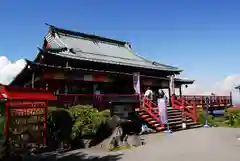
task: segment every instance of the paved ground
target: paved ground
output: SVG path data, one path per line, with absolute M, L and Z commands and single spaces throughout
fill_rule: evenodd
M 91 150 L 78 150 L 59 155 L 57 160 L 66 161 L 78 161 L 82 160 L 87 161 L 204 161 L 202 160 L 211 161 L 240 161 L 240 140 L 236 139 L 239 137 L 240 139 L 240 129 L 224 128 L 212 128 L 208 129 L 201 128 L 195 129 L 182 131 L 167 135 L 168 134 L 153 134 L 146 136 L 144 136 L 147 142 L 147 144 L 141 147 L 135 148 L 129 150 L 125 150 L 118 152 L 104 153 L 93 149 Z M 55 156 L 53 160 L 56 160 Z M 46 159 L 49 161 L 51 159 Z

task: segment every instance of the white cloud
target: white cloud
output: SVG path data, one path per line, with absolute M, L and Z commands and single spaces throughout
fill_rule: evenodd
M 0 56 L 0 83 L 5 84 L 9 84 L 18 73 L 25 67 L 26 63 L 24 59 L 21 59 L 15 62 L 11 62 L 8 58 L 4 56 Z

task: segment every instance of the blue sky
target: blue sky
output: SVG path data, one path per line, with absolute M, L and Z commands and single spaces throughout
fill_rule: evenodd
M 212 84 L 223 80 L 228 76 L 240 73 L 238 67 L 238 63 L 240 47 L 240 1 L 236 0 L 152 0 L 145 1 L 127 0 L 116 1 L 110 0 L 76 0 L 60 1 L 62 0 L 40 1 L 21 1 L 5 0 L 0 2 L 0 19 L 1 23 L 0 28 L 1 37 L 0 54 L 5 56 L 14 61 L 23 58 L 33 59 L 37 53 L 37 46 L 42 44 L 44 36 L 48 28 L 43 24 L 47 23 L 62 27 L 109 37 L 116 39 L 130 41 L 134 50 L 141 55 L 159 61 L 159 62 L 177 66 L 185 70 L 182 76 L 188 78 L 195 79 L 201 82 L 202 86 Z

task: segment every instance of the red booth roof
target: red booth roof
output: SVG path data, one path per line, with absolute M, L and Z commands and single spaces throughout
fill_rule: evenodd
M 21 87 L 8 86 L 4 85 L 0 85 L 0 99 L 18 100 L 48 100 L 46 101 L 56 100 L 57 98 L 50 92 L 46 90 L 40 89 L 25 88 Z

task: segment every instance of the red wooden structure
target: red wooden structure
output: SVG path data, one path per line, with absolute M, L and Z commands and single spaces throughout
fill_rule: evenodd
M 56 100 L 56 97 L 52 95 L 52 93 L 45 90 L 24 88 L 19 87 L 5 86 L 1 85 L 0 88 L 0 96 L 1 104 L 0 102 L 2 120 L 4 120 L 5 131 L 5 135 L 8 147 L 7 146 L 9 152 L 13 152 L 21 150 L 25 150 L 34 146 L 42 146 L 46 145 L 46 131 L 47 111 L 48 101 Z
M 109 108 L 112 109 L 112 104 L 118 102 L 119 104 L 124 103 L 132 103 L 133 105 L 133 111 L 138 113 L 142 119 L 143 119 L 156 129 L 157 131 L 161 131 L 166 128 L 166 125 L 160 122 L 159 109 L 158 105 L 155 103 L 150 101 L 143 97 L 140 98 L 139 95 L 126 95 L 100 94 L 67 94 L 63 95 L 57 95 L 58 99 L 59 102 L 63 103 L 66 107 L 70 107 L 78 104 L 85 105 L 83 104 L 92 105 L 99 109 L 105 108 Z M 183 112 L 183 113 L 195 123 L 197 122 L 197 116 L 196 105 L 195 103 L 191 103 L 180 98 L 176 98 L 172 97 L 171 99 L 173 108 Z M 120 108 L 122 107 L 117 107 Z
M 57 95 L 59 102 L 63 103 L 67 107 L 79 104 L 83 105 L 84 104 L 92 105 L 99 109 L 104 108 L 108 108 L 112 109 L 112 103 L 117 102 L 135 102 L 134 106 L 133 111 L 138 113 L 139 116 L 158 131 L 161 131 L 166 128 L 166 125 L 162 124 L 160 121 L 159 111 L 158 110 L 159 108 L 157 104 L 148 100 L 139 97 L 139 95 L 135 95 L 101 94 L 63 94 L 61 95 Z M 175 112 L 178 111 L 183 115 L 178 118 L 174 116 L 174 119 L 171 120 L 173 124 L 174 124 L 173 120 L 178 120 L 178 122 L 184 121 L 183 117 L 188 119 L 184 120 L 190 125 L 197 125 L 197 107 L 202 106 L 206 104 L 205 97 L 209 97 L 209 101 L 211 106 L 215 109 L 228 107 L 232 105 L 232 99 L 231 94 L 230 96 L 181 96 L 183 97 L 175 96 L 171 96 L 171 107 L 173 107 L 169 109 L 174 109 Z M 175 124 L 170 127 L 178 127 Z M 118 106 L 119 109 L 126 108 Z
M 138 95 L 134 94 L 58 94 L 57 97 L 58 97 L 58 101 L 66 105 L 67 106 L 72 106 L 78 104 L 91 104 L 99 107 L 102 106 L 102 107 L 107 103 L 110 101 L 118 100 L 119 101 L 124 101 L 135 100 L 139 98 Z M 181 99 L 181 100 L 190 105 L 201 106 L 206 105 L 206 97 L 210 98 L 209 99 L 210 106 L 215 107 L 228 107 L 232 106 L 232 95 L 231 92 L 229 96 L 220 96 L 208 95 L 210 96 L 204 95 L 184 95 L 180 98 L 180 96 L 178 96 L 178 100 Z M 171 98 L 170 101 L 174 101 Z M 176 103 L 179 104 L 180 102 Z
M 197 109 L 196 103 L 194 102 L 191 103 L 181 98 L 177 98 L 176 96 L 172 96 L 171 98 L 172 106 L 173 108 L 178 109 L 184 112 L 184 114 L 188 117 L 192 119 L 196 122 L 197 122 L 197 112 L 196 107 Z
M 196 104 L 197 106 L 201 106 L 206 105 L 206 97 L 210 98 L 209 99 L 209 102 L 210 106 L 215 107 L 228 107 L 232 106 L 232 95 L 231 92 L 229 96 L 224 96 L 208 95 L 210 96 L 204 95 L 184 95 L 183 94 L 182 99 L 192 104 Z

